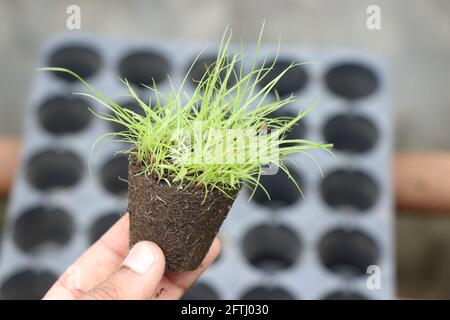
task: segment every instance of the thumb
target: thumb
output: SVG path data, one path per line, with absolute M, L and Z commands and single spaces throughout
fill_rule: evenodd
M 150 299 L 153 295 L 164 273 L 165 265 L 165 261 L 164 256 L 161 250 L 154 242 L 142 241 L 134 245 L 125 259 L 121 267 L 108 279 L 82 296 L 81 299 L 93 300 L 137 300 Z

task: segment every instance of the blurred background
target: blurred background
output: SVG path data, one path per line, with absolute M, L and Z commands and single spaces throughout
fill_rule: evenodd
M 102 1 L 0 0 L 0 126 L 0 135 L 5 136 L 20 136 L 23 128 L 23 116 L 39 49 L 44 42 L 54 35 L 64 32 L 82 32 L 108 36 L 141 39 L 186 39 L 214 43 L 222 33 L 226 25 L 230 25 L 236 35 L 253 42 L 259 33 L 262 22 L 266 21 L 264 43 L 274 43 L 281 37 L 283 45 L 296 45 L 318 47 L 342 46 L 366 49 L 384 57 L 390 65 L 393 78 L 393 101 L 395 121 L 395 151 L 414 150 L 447 150 L 450 146 L 450 91 L 448 85 L 450 70 L 450 2 L 445 0 L 407 0 L 385 1 L 343 0 L 339 1 L 323 0 L 226 0 Z M 450 209 L 447 215 L 445 208 L 437 214 L 432 214 L 425 208 L 410 210 L 405 206 L 398 211 L 396 228 L 397 271 L 399 296 L 415 298 L 450 298 Z M 66 29 L 67 7 L 76 3 L 81 9 L 81 31 L 71 31 Z M 381 30 L 369 30 L 366 26 L 366 8 L 373 3 L 381 8 Z M 0 201 L 0 215 L 3 216 L 6 198 Z M 0 174 L 6 174 L 4 168 L 0 167 Z

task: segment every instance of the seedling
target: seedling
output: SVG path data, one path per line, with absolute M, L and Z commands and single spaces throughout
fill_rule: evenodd
M 72 75 L 85 85 L 92 93 L 77 93 L 89 97 L 106 107 L 108 112 L 94 112 L 102 119 L 120 124 L 126 130 L 106 134 L 111 140 L 129 143 L 133 148 L 122 151 L 129 155 L 128 198 L 128 210 L 130 214 L 130 246 L 141 240 L 155 241 L 165 253 L 167 271 L 189 271 L 198 267 L 208 250 L 240 189 L 244 186 L 254 191 L 259 187 L 269 195 L 260 181 L 260 176 L 266 172 L 265 166 L 274 167 L 284 171 L 301 193 L 301 188 L 290 174 L 285 163 L 291 161 L 291 155 L 299 153 L 312 157 L 308 152 L 314 149 L 330 150 L 331 144 L 317 143 L 302 139 L 289 139 L 286 134 L 317 105 L 318 98 L 307 108 L 293 117 L 271 117 L 272 113 L 295 101 L 293 95 L 282 98 L 268 99 L 276 84 L 295 63 L 289 66 L 269 82 L 266 78 L 276 60 L 269 65 L 260 62 L 258 51 L 261 38 L 257 41 L 255 57 L 249 71 L 244 68 L 245 51 L 234 52 L 230 49 L 231 31 L 227 30 L 222 39 L 215 62 L 205 68 L 205 74 L 197 83 L 196 89 L 189 95 L 183 86 L 189 78 L 189 71 L 179 87 L 175 88 L 172 84 L 167 92 L 162 92 L 154 85 L 145 87 L 152 92 L 153 99 L 146 103 L 139 97 L 138 90 L 125 79 L 122 80 L 131 96 L 144 111 L 138 114 L 118 104 L 111 98 L 100 92 L 72 71 L 61 68 L 43 68 L 48 71 L 62 72 Z

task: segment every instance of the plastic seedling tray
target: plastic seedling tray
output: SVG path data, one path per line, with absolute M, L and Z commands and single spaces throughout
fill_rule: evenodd
M 323 179 L 312 160 L 300 154 L 297 158 L 300 167 L 291 166 L 291 171 L 303 187 L 303 199 L 282 173 L 262 178 L 273 199 L 269 202 L 263 193 L 258 191 L 250 202 L 248 190 L 242 190 L 220 232 L 223 250 L 220 257 L 184 297 L 195 299 L 363 299 L 394 298 L 394 270 L 393 217 L 391 189 L 391 109 L 389 76 L 382 59 L 365 52 L 335 48 L 317 50 L 283 46 L 275 69 L 283 69 L 289 62 L 316 61 L 321 63 L 304 65 L 292 70 L 280 82 L 276 90 L 282 95 L 294 92 L 301 101 L 282 108 L 285 114 L 296 113 L 320 94 L 319 106 L 305 118 L 291 134 L 295 136 L 334 143 L 335 158 L 319 153 L 315 154 L 324 172 Z M 62 73 L 36 73 L 26 114 L 26 127 L 22 160 L 10 201 L 6 226 L 3 235 L 0 262 L 0 297 L 4 299 L 17 298 L 39 299 L 58 276 L 126 210 L 127 183 L 118 178 L 127 178 L 127 158 L 113 155 L 124 146 L 106 143 L 94 157 L 89 171 L 90 149 L 97 137 L 108 131 L 121 129 L 93 116 L 87 107 L 103 112 L 102 107 L 72 93 L 86 90 L 78 82 Z M 146 83 L 151 73 L 161 91 L 168 88 L 167 73 L 176 85 L 181 82 L 187 70 L 204 45 L 190 42 L 152 41 L 147 43 L 70 35 L 54 39 L 44 46 L 38 61 L 38 66 L 64 66 L 76 72 L 88 80 L 93 86 L 139 112 L 136 104 L 119 95 L 126 92 L 118 77 L 126 78 L 133 84 Z M 379 265 L 380 288 L 367 288 L 369 265 Z M 199 78 L 205 61 L 215 56 L 213 48 L 205 51 L 189 77 Z M 276 47 L 262 47 L 262 56 L 274 57 Z M 139 90 L 142 98 L 150 98 L 149 90 Z M 193 90 L 195 83 L 188 82 L 185 89 Z

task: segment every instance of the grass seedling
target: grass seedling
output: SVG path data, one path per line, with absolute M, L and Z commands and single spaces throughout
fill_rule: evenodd
M 292 95 L 282 99 L 278 96 L 268 100 L 269 95 L 278 81 L 296 64 L 292 64 L 263 87 L 260 82 L 266 77 L 274 64 L 267 66 L 260 61 L 258 52 L 260 47 L 261 35 L 256 45 L 256 53 L 249 71 L 244 69 L 246 55 L 242 46 L 238 52 L 234 52 L 230 49 L 231 31 L 227 30 L 224 34 L 218 52 L 216 62 L 209 66 L 193 93 L 188 94 L 184 87 L 188 74 L 177 89 L 172 84 L 167 92 L 161 92 L 155 85 L 147 88 L 151 91 L 153 98 L 149 103 L 141 100 L 136 89 L 125 79 L 121 80 L 128 90 L 128 95 L 137 101 L 144 113 L 140 115 L 118 104 L 111 98 L 100 92 L 71 70 L 53 67 L 41 70 L 69 73 L 89 88 L 90 93 L 77 93 L 93 99 L 105 107 L 107 112 L 94 112 L 102 119 L 124 125 L 126 131 L 109 133 L 105 136 L 115 141 L 130 143 L 134 148 L 124 151 L 144 165 L 143 175 L 155 174 L 162 180 L 170 184 L 176 182 L 181 187 L 202 187 L 207 193 L 216 188 L 226 195 L 239 189 L 244 185 L 254 190 L 259 187 L 266 191 L 259 181 L 262 170 L 260 166 L 269 163 L 284 171 L 301 192 L 300 188 L 287 169 L 285 163 L 291 160 L 291 155 L 299 153 L 312 157 L 308 152 L 314 149 L 330 150 L 331 144 L 318 143 L 301 139 L 287 139 L 287 133 L 318 104 L 318 96 L 310 106 L 294 117 L 270 118 L 271 113 L 293 102 L 296 98 Z M 211 154 L 212 150 L 223 150 L 225 156 L 232 154 L 246 155 L 242 161 L 193 161 L 193 157 Z M 217 132 L 231 131 L 252 133 L 260 139 L 257 147 L 236 137 L 224 140 Z M 255 150 L 261 154 L 272 154 L 264 159 L 252 156 Z M 193 148 L 201 141 L 200 149 Z

